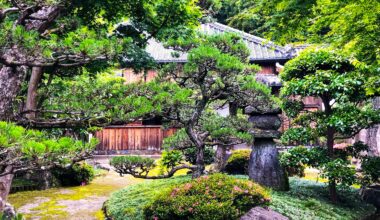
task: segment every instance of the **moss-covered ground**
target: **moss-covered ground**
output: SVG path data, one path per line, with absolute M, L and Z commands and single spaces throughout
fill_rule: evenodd
M 122 177 L 113 171 L 95 170 L 96 176 L 95 180 L 90 184 L 85 186 L 53 188 L 51 189 L 40 191 L 27 191 L 11 194 L 8 199 L 9 201 L 16 209 L 20 213 L 27 219 L 32 219 L 49 220 L 53 219 L 57 220 L 64 219 L 78 219 L 82 220 L 93 219 L 104 219 L 104 215 L 101 209 L 103 204 L 109 197 L 111 193 L 120 189 L 133 185 L 137 183 L 141 183 L 149 180 L 137 179 L 129 175 Z M 161 167 L 157 167 L 149 173 L 151 175 L 158 175 L 161 171 Z M 188 170 L 180 170 L 175 175 L 177 176 L 186 174 Z
M 17 210 L 24 215 L 25 219 L 38 219 L 45 220 L 56 219 L 104 219 L 103 213 L 101 210 L 103 204 L 108 198 L 111 193 L 127 186 L 143 182 L 143 180 L 134 178 L 129 176 L 121 177 L 117 174 L 111 171 L 104 175 L 97 177 L 91 184 L 84 186 L 58 188 L 54 188 L 42 191 L 28 191 L 15 193 L 9 196 L 9 202 L 14 205 Z

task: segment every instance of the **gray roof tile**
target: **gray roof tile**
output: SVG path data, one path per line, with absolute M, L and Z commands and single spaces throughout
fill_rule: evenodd
M 200 25 L 200 31 L 210 35 L 215 34 L 219 34 L 227 32 L 231 32 L 239 34 L 247 44 L 250 51 L 250 61 L 268 61 L 287 60 L 292 58 L 294 53 L 291 48 L 287 48 L 276 45 L 272 42 L 267 40 L 238 30 L 219 23 L 208 23 Z M 154 39 L 150 39 L 147 46 L 146 50 L 156 61 L 161 63 L 170 62 L 187 62 L 187 53 L 179 53 L 178 57 L 173 56 L 174 50 L 166 48 L 159 42 Z

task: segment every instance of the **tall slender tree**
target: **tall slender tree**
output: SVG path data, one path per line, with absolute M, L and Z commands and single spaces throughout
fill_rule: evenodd
M 314 144 L 322 143 L 322 147 L 327 148 L 328 163 L 324 163 L 330 167 L 338 166 L 340 162 L 335 154 L 334 147 L 336 140 L 349 138 L 356 134 L 362 129 L 379 122 L 380 118 L 380 112 L 373 109 L 370 97 L 366 96 L 365 75 L 365 71 L 355 66 L 353 61 L 346 56 L 335 51 L 331 51 L 326 49 L 314 49 L 303 52 L 296 58 L 288 62 L 285 66 L 285 70 L 281 73 L 281 77 L 284 83 L 281 93 L 284 100 L 284 109 L 289 117 L 294 118 L 294 127 L 286 131 L 283 137 L 285 137 L 289 140 L 304 142 L 314 141 Z M 323 102 L 323 108 L 316 111 L 303 111 L 304 107 L 304 98 L 309 96 L 318 98 Z M 335 188 L 339 179 L 332 174 L 329 177 L 329 188 L 331 200 L 335 202 L 339 199 Z

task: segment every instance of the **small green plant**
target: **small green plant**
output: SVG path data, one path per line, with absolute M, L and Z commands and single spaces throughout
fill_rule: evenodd
M 149 205 L 144 208 L 144 214 L 146 219 L 214 219 L 236 219 L 248 211 L 253 207 L 260 205 L 267 205 L 270 201 L 268 192 L 261 186 L 248 180 L 239 179 L 223 174 L 216 174 L 208 176 L 203 176 L 190 182 L 172 187 L 170 190 L 166 190 L 159 194 L 155 200 Z
M 196 164 L 196 149 L 195 147 L 191 147 L 184 150 L 183 151 L 184 156 L 186 161 L 192 164 Z M 214 162 L 215 152 L 212 147 L 205 147 L 204 156 L 204 163 L 208 165 L 213 163 Z
M 341 187 L 346 189 L 357 182 L 356 175 L 355 177 L 356 172 L 354 168 L 350 166 L 348 161 L 340 158 L 330 161 L 322 166 L 322 170 L 321 177 L 324 178 L 334 181 Z
M 166 169 L 170 169 L 180 164 L 182 164 L 181 163 L 183 159 L 183 154 L 178 150 L 166 150 L 162 152 L 162 155 L 160 163 L 161 166 Z
M 235 152 L 234 150 L 229 158 L 228 157 L 227 163 L 225 169 L 226 172 L 230 174 L 239 174 L 248 175 L 248 168 L 251 151 L 252 150 L 235 150 Z
M 303 146 L 300 146 L 292 148 L 286 152 L 282 153 L 280 156 L 280 162 L 285 168 L 288 175 L 289 176 L 297 176 L 302 177 L 305 175 L 304 172 L 306 164 L 308 164 L 309 160 L 309 150 Z
M 52 172 L 54 176 L 62 186 L 75 186 L 83 184 L 87 184 L 91 182 L 94 178 L 95 174 L 95 172 L 94 168 L 90 165 L 86 163 L 78 163 L 68 168 L 57 168 L 52 170 Z
M 369 185 L 373 183 L 379 183 L 380 181 L 380 157 L 372 156 L 367 156 L 363 158 L 362 165 L 361 165 L 363 173 L 363 183 L 367 185 Z

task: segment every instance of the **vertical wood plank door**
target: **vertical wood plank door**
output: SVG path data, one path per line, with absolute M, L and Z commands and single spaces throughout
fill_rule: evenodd
M 128 126 L 113 126 L 107 127 L 101 130 L 96 132 L 95 137 L 100 141 L 96 149 L 99 153 L 103 154 L 114 154 L 133 153 L 137 152 L 144 153 L 144 152 L 149 153 L 155 152 L 159 153 L 162 149 L 163 139 L 169 136 L 174 134 L 177 129 L 173 128 L 168 129 L 164 130 L 161 126 L 149 126 L 132 125 Z

